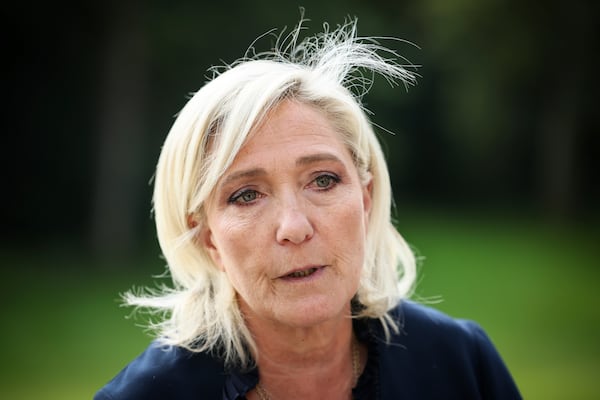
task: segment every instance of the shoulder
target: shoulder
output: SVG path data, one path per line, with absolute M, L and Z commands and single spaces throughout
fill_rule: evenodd
M 388 342 L 381 341 L 379 346 L 382 377 L 388 376 L 391 382 L 401 374 L 411 379 L 414 390 L 422 391 L 419 386 L 436 393 L 427 393 L 433 396 L 445 394 L 446 398 L 497 398 L 516 399 L 520 398 L 514 382 L 494 345 L 483 329 L 476 322 L 453 318 L 435 309 L 408 301 L 404 301 L 391 311 L 391 315 L 398 323 L 401 331 L 393 334 Z M 456 394 L 447 397 L 449 392 Z
M 178 347 L 166 346 L 153 342 L 145 351 L 132 361 L 97 393 L 93 399 L 98 400 L 118 399 L 122 400 L 179 399 L 187 399 L 198 398 L 199 393 L 208 398 L 220 398 L 222 394 L 222 388 L 225 377 L 223 366 L 219 361 L 208 355 L 201 353 L 194 353 Z
M 481 327 L 473 321 L 461 319 L 456 319 L 436 309 L 413 302 L 409 301 L 404 301 L 392 310 L 391 315 L 399 323 L 400 329 L 400 334 L 395 337 L 410 341 L 419 337 L 418 343 L 424 340 L 435 342 L 428 345 L 440 342 L 440 344 L 449 343 L 457 344 L 457 342 L 466 344 L 473 340 L 481 339 L 482 334 L 486 340 L 487 337 Z
M 405 356 L 409 354 L 422 359 L 431 357 L 439 361 L 444 360 L 448 362 L 471 362 L 475 360 L 478 352 L 482 349 L 492 346 L 489 339 L 483 330 L 477 323 L 467 320 L 455 319 L 436 309 L 408 301 L 403 301 L 391 311 L 391 315 L 396 321 L 400 328 L 399 332 L 392 334 L 389 344 L 390 349 L 401 349 Z

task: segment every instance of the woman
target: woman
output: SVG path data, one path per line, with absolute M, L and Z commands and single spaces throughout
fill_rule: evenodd
M 142 297 L 127 295 L 127 303 L 165 312 L 167 316 L 157 327 L 160 338 L 96 394 L 96 399 L 421 399 L 520 398 L 506 367 L 483 331 L 473 322 L 456 321 L 436 311 L 407 301 L 416 276 L 414 255 L 390 222 L 391 196 L 389 177 L 382 151 L 360 101 L 371 82 L 358 72 L 366 70 L 408 85 L 414 83 L 414 75 L 391 59 L 397 54 L 366 38 L 357 38 L 355 21 L 299 42 L 300 26 L 273 51 L 244 58 L 217 75 L 191 98 L 180 113 L 166 139 L 157 167 L 153 201 L 158 237 L 175 285 L 174 289 Z

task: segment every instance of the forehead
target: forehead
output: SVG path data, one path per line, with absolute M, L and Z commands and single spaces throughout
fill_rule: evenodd
M 326 150 L 349 154 L 341 134 L 328 119 L 325 113 L 320 111 L 315 107 L 294 101 L 286 100 L 269 112 L 262 122 L 251 131 L 246 142 L 242 147 L 236 158 L 236 162 L 245 157 L 261 154 L 286 155 L 277 153 L 278 150 L 297 153 L 301 152 L 322 151 Z

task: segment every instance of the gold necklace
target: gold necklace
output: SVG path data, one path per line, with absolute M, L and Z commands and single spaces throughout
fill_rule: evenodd
M 360 374 L 360 354 L 359 347 L 356 340 L 353 339 L 351 343 L 352 362 L 353 378 L 353 388 L 357 384 Z M 264 389 L 262 385 L 258 382 L 255 388 L 256 393 L 260 400 L 271 400 L 269 393 Z

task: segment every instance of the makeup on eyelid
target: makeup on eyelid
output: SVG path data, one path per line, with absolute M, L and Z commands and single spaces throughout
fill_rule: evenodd
M 338 184 L 342 183 L 342 179 L 340 175 L 332 172 L 319 171 L 311 174 L 311 175 L 316 177 L 305 186 L 306 188 L 314 186 L 317 192 L 326 192 L 335 188 Z M 254 187 L 255 185 L 251 185 L 252 187 L 244 187 L 234 191 L 234 193 L 227 197 L 227 203 L 232 204 L 245 205 L 266 195 Z M 253 173 L 249 174 L 245 173 L 240 174 L 236 174 L 236 178 L 232 179 L 226 179 L 227 181 L 236 180 L 251 176 L 253 180 L 256 175 L 265 180 L 268 175 L 265 171 L 258 174 Z M 250 198 L 246 197 L 247 193 L 251 195 Z M 243 203 L 237 201 L 241 199 Z

